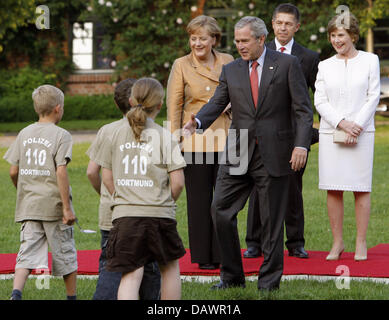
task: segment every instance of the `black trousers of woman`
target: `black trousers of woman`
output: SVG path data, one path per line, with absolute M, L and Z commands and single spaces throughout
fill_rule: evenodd
M 189 245 L 192 263 L 207 264 L 220 264 L 220 259 L 219 248 L 211 214 L 211 207 L 218 169 L 218 159 L 219 153 L 187 152 L 183 154 L 188 166 L 184 169 L 187 204 L 188 227 Z

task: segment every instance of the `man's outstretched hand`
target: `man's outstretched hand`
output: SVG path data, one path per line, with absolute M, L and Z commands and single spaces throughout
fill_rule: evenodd
M 191 119 L 185 124 L 182 131 L 182 135 L 186 138 L 192 135 L 195 131 L 197 127 L 197 123 L 195 119 L 195 114 L 192 113 L 191 115 Z

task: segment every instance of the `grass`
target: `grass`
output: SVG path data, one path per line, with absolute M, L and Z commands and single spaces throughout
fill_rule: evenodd
M 257 299 L 278 300 L 292 300 L 296 299 L 313 300 L 325 300 L 329 299 L 344 300 L 380 300 L 389 298 L 389 285 L 366 282 L 351 281 L 350 290 L 340 290 L 336 288 L 334 281 L 323 282 L 315 281 L 294 280 L 283 282 L 279 291 L 266 295 L 260 295 L 256 288 L 257 281 L 247 282 L 247 289 L 235 289 L 218 292 L 208 290 L 211 284 L 183 282 L 182 298 L 189 300 L 253 300 Z M 387 193 L 389 189 L 389 125 L 378 124 L 376 133 L 371 215 L 367 240 L 369 248 L 382 243 L 389 243 L 389 212 L 387 198 Z M 318 189 L 318 171 L 317 160 L 318 146 L 314 145 L 310 153 L 309 162 L 304 175 L 305 237 L 307 250 L 315 250 L 328 251 L 331 246 L 331 235 L 326 208 L 326 193 Z M 74 144 L 73 153 L 73 159 L 69 166 L 69 174 L 73 192 L 75 210 L 83 229 L 98 229 L 98 206 L 99 198 L 90 185 L 85 173 L 88 159 L 85 153 L 90 143 Z M 2 197 L 0 204 L 1 219 L 0 230 L 0 253 L 16 253 L 19 248 L 19 231 L 20 225 L 14 223 L 14 212 L 16 191 L 12 184 L 8 174 L 9 166 L 3 159 L 0 163 L 0 193 Z M 35 286 L 35 280 L 31 279 L 27 283 L 24 293 L 24 299 L 64 299 L 64 286 L 61 279 L 50 279 L 50 290 L 37 290 Z M 347 251 L 354 251 L 355 241 L 355 222 L 353 198 L 352 193 L 345 193 L 344 241 Z M 177 202 L 177 218 L 179 232 L 186 248 L 188 243 L 185 191 Z M 75 226 L 75 242 L 78 250 L 99 249 L 100 241 L 100 234 L 84 234 L 79 232 Z M 96 280 L 78 280 L 78 298 L 90 300 L 94 292 Z M 238 216 L 238 228 L 242 248 L 247 246 L 244 241 L 246 225 L 247 205 Z M 2 280 L 0 286 L 0 300 L 8 299 L 12 286 L 12 280 Z M 0 155 L 2 159 L 6 149 L 0 147 Z
M 103 120 L 83 120 L 61 121 L 59 126 L 64 128 L 64 129 L 72 131 L 73 130 L 96 130 L 102 126 L 117 119 L 105 119 Z M 14 133 L 18 132 L 25 127 L 34 122 L 32 121 L 28 123 L 24 122 L 2 123 L 0 123 L 0 132 L 5 133 Z
M 60 121 L 59 126 L 65 129 L 70 131 L 91 130 L 96 131 L 104 125 L 112 122 L 118 119 L 99 119 L 97 120 L 76 120 Z M 20 122 L 4 123 L 0 122 L 0 136 L 6 134 L 14 134 L 18 132 L 25 127 L 34 122 L 32 121 L 27 123 L 25 122 Z M 156 122 L 161 125 L 162 125 L 167 116 L 161 116 L 156 118 Z
M 59 126 L 65 129 L 70 131 L 91 130 L 96 131 L 104 125 L 112 122 L 118 119 L 102 119 L 97 120 L 82 120 L 60 121 Z M 0 123 L 0 136 L 6 134 L 14 134 L 18 132 L 29 124 L 34 123 L 32 122 L 27 123 L 25 122 Z M 389 118 L 377 115 L 376 118 L 376 122 L 379 123 L 389 124 Z M 164 123 L 162 122 L 166 120 L 166 115 L 162 114 L 156 118 L 156 122 L 161 125 Z M 316 112 L 314 115 L 314 120 L 318 125 L 318 116 Z
M 266 293 L 258 293 L 256 281 L 246 281 L 246 289 L 234 288 L 215 293 L 213 290 L 209 290 L 210 284 L 183 282 L 182 287 L 182 300 L 221 300 L 231 301 L 246 300 L 389 300 L 389 286 L 387 285 L 364 281 L 351 281 L 349 289 L 338 290 L 334 281 L 328 281 L 322 282 L 314 280 L 309 281 L 301 280 L 290 280 L 282 282 L 279 290 L 274 292 Z M 37 289 L 36 285 L 37 279 L 33 278 L 27 281 L 23 295 L 23 300 L 51 300 L 56 299 L 63 300 L 66 296 L 64 285 L 62 279 L 58 278 L 51 278 L 48 289 Z M 77 300 L 91 300 L 94 292 L 97 280 L 82 279 L 77 281 Z M 12 280 L 1 280 L 0 293 L 0 299 L 9 299 L 9 295 L 12 290 Z

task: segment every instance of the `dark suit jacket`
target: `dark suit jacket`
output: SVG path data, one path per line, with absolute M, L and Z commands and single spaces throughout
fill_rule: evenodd
M 307 85 L 307 87 L 312 89 L 313 94 L 315 91 L 315 83 L 318 70 L 318 65 L 320 61 L 319 54 L 302 46 L 295 41 L 294 41 L 291 54 L 297 57 L 300 63 Z M 319 140 L 319 133 L 317 129 L 313 128 L 312 131 L 312 137 L 311 144 L 317 143 Z M 265 45 L 271 49 L 276 50 L 275 40 L 274 40 Z
M 312 89 L 312 92 L 315 92 L 315 83 L 318 70 L 318 65 L 320 61 L 319 54 L 302 46 L 298 42 L 294 41 L 291 54 L 297 57 L 301 65 L 305 79 L 306 79 L 307 87 Z M 267 48 L 274 50 L 276 50 L 276 45 L 274 40 L 266 44 Z
M 313 113 L 304 76 L 298 60 L 295 56 L 280 53 L 271 49 L 267 49 L 260 83 L 257 109 L 254 106 L 250 87 L 249 72 L 249 62 L 240 58 L 224 66 L 219 80 L 219 84 L 213 96 L 207 104 L 203 106 L 196 116 L 201 122 L 202 129 L 206 130 L 222 112 L 230 101 L 233 114 L 231 128 L 239 130 L 236 135 L 230 130 L 226 145 L 227 157 L 227 165 L 232 166 L 243 165 L 233 163 L 228 154 L 235 154 L 235 148 L 240 150 L 240 159 L 244 158 L 243 151 L 247 157 L 247 162 L 243 164 L 245 170 L 236 174 L 245 174 L 253 154 L 257 139 L 263 162 L 269 174 L 276 177 L 292 173 L 291 166 L 289 162 L 293 148 L 297 146 L 310 148 Z M 293 126 L 293 117 L 296 123 L 295 132 Z M 246 135 L 248 139 L 239 139 Z M 241 146 L 241 142 L 247 146 Z

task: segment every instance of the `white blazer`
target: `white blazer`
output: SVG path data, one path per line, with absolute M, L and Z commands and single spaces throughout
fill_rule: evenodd
M 319 132 L 324 133 L 332 133 L 342 119 L 353 121 L 364 128 L 364 131 L 369 132 L 375 131 L 374 122 L 374 117 L 380 96 L 380 73 L 379 60 L 377 55 L 363 51 L 359 51 L 356 57 L 347 60 L 347 66 L 344 59 L 339 59 L 334 56 L 320 62 L 318 66 L 318 72 L 315 84 L 314 104 L 321 117 Z

